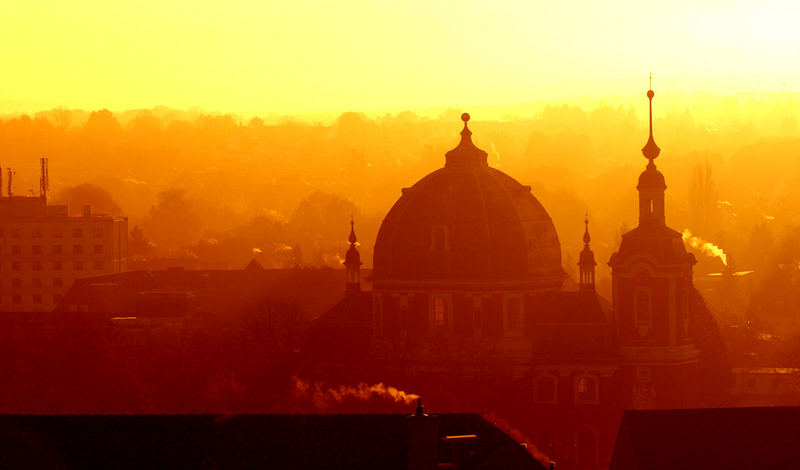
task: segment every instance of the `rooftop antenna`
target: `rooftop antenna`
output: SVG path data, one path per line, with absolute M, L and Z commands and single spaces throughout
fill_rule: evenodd
M 15 173 L 10 167 L 7 167 L 7 175 L 8 179 L 7 186 L 7 193 L 8 197 L 12 197 L 12 178 Z
M 40 159 L 41 165 L 40 192 L 40 196 L 46 203 L 47 197 L 47 192 L 49 189 L 49 181 L 48 160 L 45 156 Z

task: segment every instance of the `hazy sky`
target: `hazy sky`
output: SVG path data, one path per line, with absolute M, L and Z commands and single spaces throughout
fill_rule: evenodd
M 29 111 L 54 107 L 126 109 L 162 105 L 248 113 L 303 113 L 323 111 L 368 110 L 512 103 L 583 95 L 602 96 L 646 89 L 648 72 L 654 72 L 656 90 L 800 91 L 800 28 L 795 27 L 800 7 L 795 1 L 759 2 L 676 0 L 668 2 L 630 1 L 577 1 L 495 0 L 482 2 L 414 0 L 170 1 L 0 1 L 0 112 Z

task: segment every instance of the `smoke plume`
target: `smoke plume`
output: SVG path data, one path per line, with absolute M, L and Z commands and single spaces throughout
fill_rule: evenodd
M 693 235 L 688 229 L 684 229 L 682 233 L 682 237 L 691 247 L 700 251 L 709 256 L 719 258 L 726 267 L 727 265 L 727 256 L 721 248 L 712 243 Z
M 318 409 L 325 410 L 333 405 L 342 403 L 349 398 L 361 400 L 369 400 L 373 398 L 385 398 L 401 404 L 411 405 L 418 399 L 420 395 L 409 393 L 391 386 L 387 386 L 382 383 L 372 384 L 360 383 L 355 386 L 337 385 L 333 387 L 322 382 L 308 382 L 293 375 L 294 392 L 295 396 L 310 399 Z

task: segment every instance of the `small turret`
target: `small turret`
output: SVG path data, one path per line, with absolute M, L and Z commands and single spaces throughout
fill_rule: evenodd
M 362 263 L 360 259 L 360 254 L 357 248 L 357 238 L 354 229 L 354 222 L 351 216 L 351 231 L 348 239 L 350 246 L 346 253 L 344 262 L 346 273 L 346 292 L 357 292 L 361 290 L 360 281 L 360 267 Z
M 593 251 L 591 250 L 590 245 L 591 238 L 588 229 L 588 211 L 585 220 L 585 231 L 583 237 L 584 247 L 580 254 L 578 263 L 579 269 L 579 286 L 580 290 L 595 290 L 595 269 L 596 263 Z

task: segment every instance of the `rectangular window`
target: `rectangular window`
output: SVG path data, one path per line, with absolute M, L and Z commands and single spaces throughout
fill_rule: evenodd
M 12 303 L 15 304 L 21 304 L 22 302 L 22 296 L 20 295 L 13 295 L 12 298 Z
M 22 250 L 20 245 L 13 245 L 12 248 L 12 254 L 15 255 L 21 255 Z
M 21 278 L 13 278 L 12 281 L 12 287 L 17 288 L 21 288 L 22 286 L 22 282 Z
M 83 262 L 79 261 L 75 261 L 73 265 L 73 269 L 76 271 L 82 271 L 83 269 Z
M 41 278 L 33 278 L 32 281 L 32 286 L 35 287 L 42 287 L 42 282 Z
M 33 295 L 33 304 L 42 304 L 42 296 L 40 295 Z
M 59 228 L 54 228 L 52 231 L 52 237 L 55 238 L 62 238 L 62 230 Z
M 78 228 L 74 228 L 76 229 L 73 229 L 73 238 L 82 238 L 83 234 L 83 233 L 82 229 Z
M 62 254 L 62 245 L 53 245 L 52 250 L 52 254 L 57 255 L 58 255 Z
M 15 228 L 11 230 L 11 238 L 17 239 L 21 238 L 21 233 L 20 229 L 16 228 Z
M 102 249 L 104 248 L 103 245 L 94 245 L 94 253 L 97 254 L 102 254 L 104 250 Z
M 53 278 L 52 283 L 54 288 L 55 287 L 62 287 L 63 285 L 63 279 L 61 278 Z
M 54 262 L 53 263 L 53 270 L 56 271 L 61 271 L 63 268 L 62 262 L 58 261 Z
M 20 271 L 22 270 L 22 266 L 20 262 L 12 262 L 12 271 Z
M 99 227 L 94 229 L 94 238 L 102 238 L 103 236 L 103 228 Z
M 74 245 L 73 248 L 73 254 L 83 254 L 83 246 L 81 245 Z
M 37 261 L 32 263 L 32 270 L 35 271 L 41 271 L 42 269 L 42 262 Z
M 32 238 L 41 238 L 41 229 L 39 228 L 33 228 L 32 231 Z
M 36 255 L 40 255 L 42 253 L 42 249 L 41 245 L 33 245 L 32 248 L 32 254 Z

